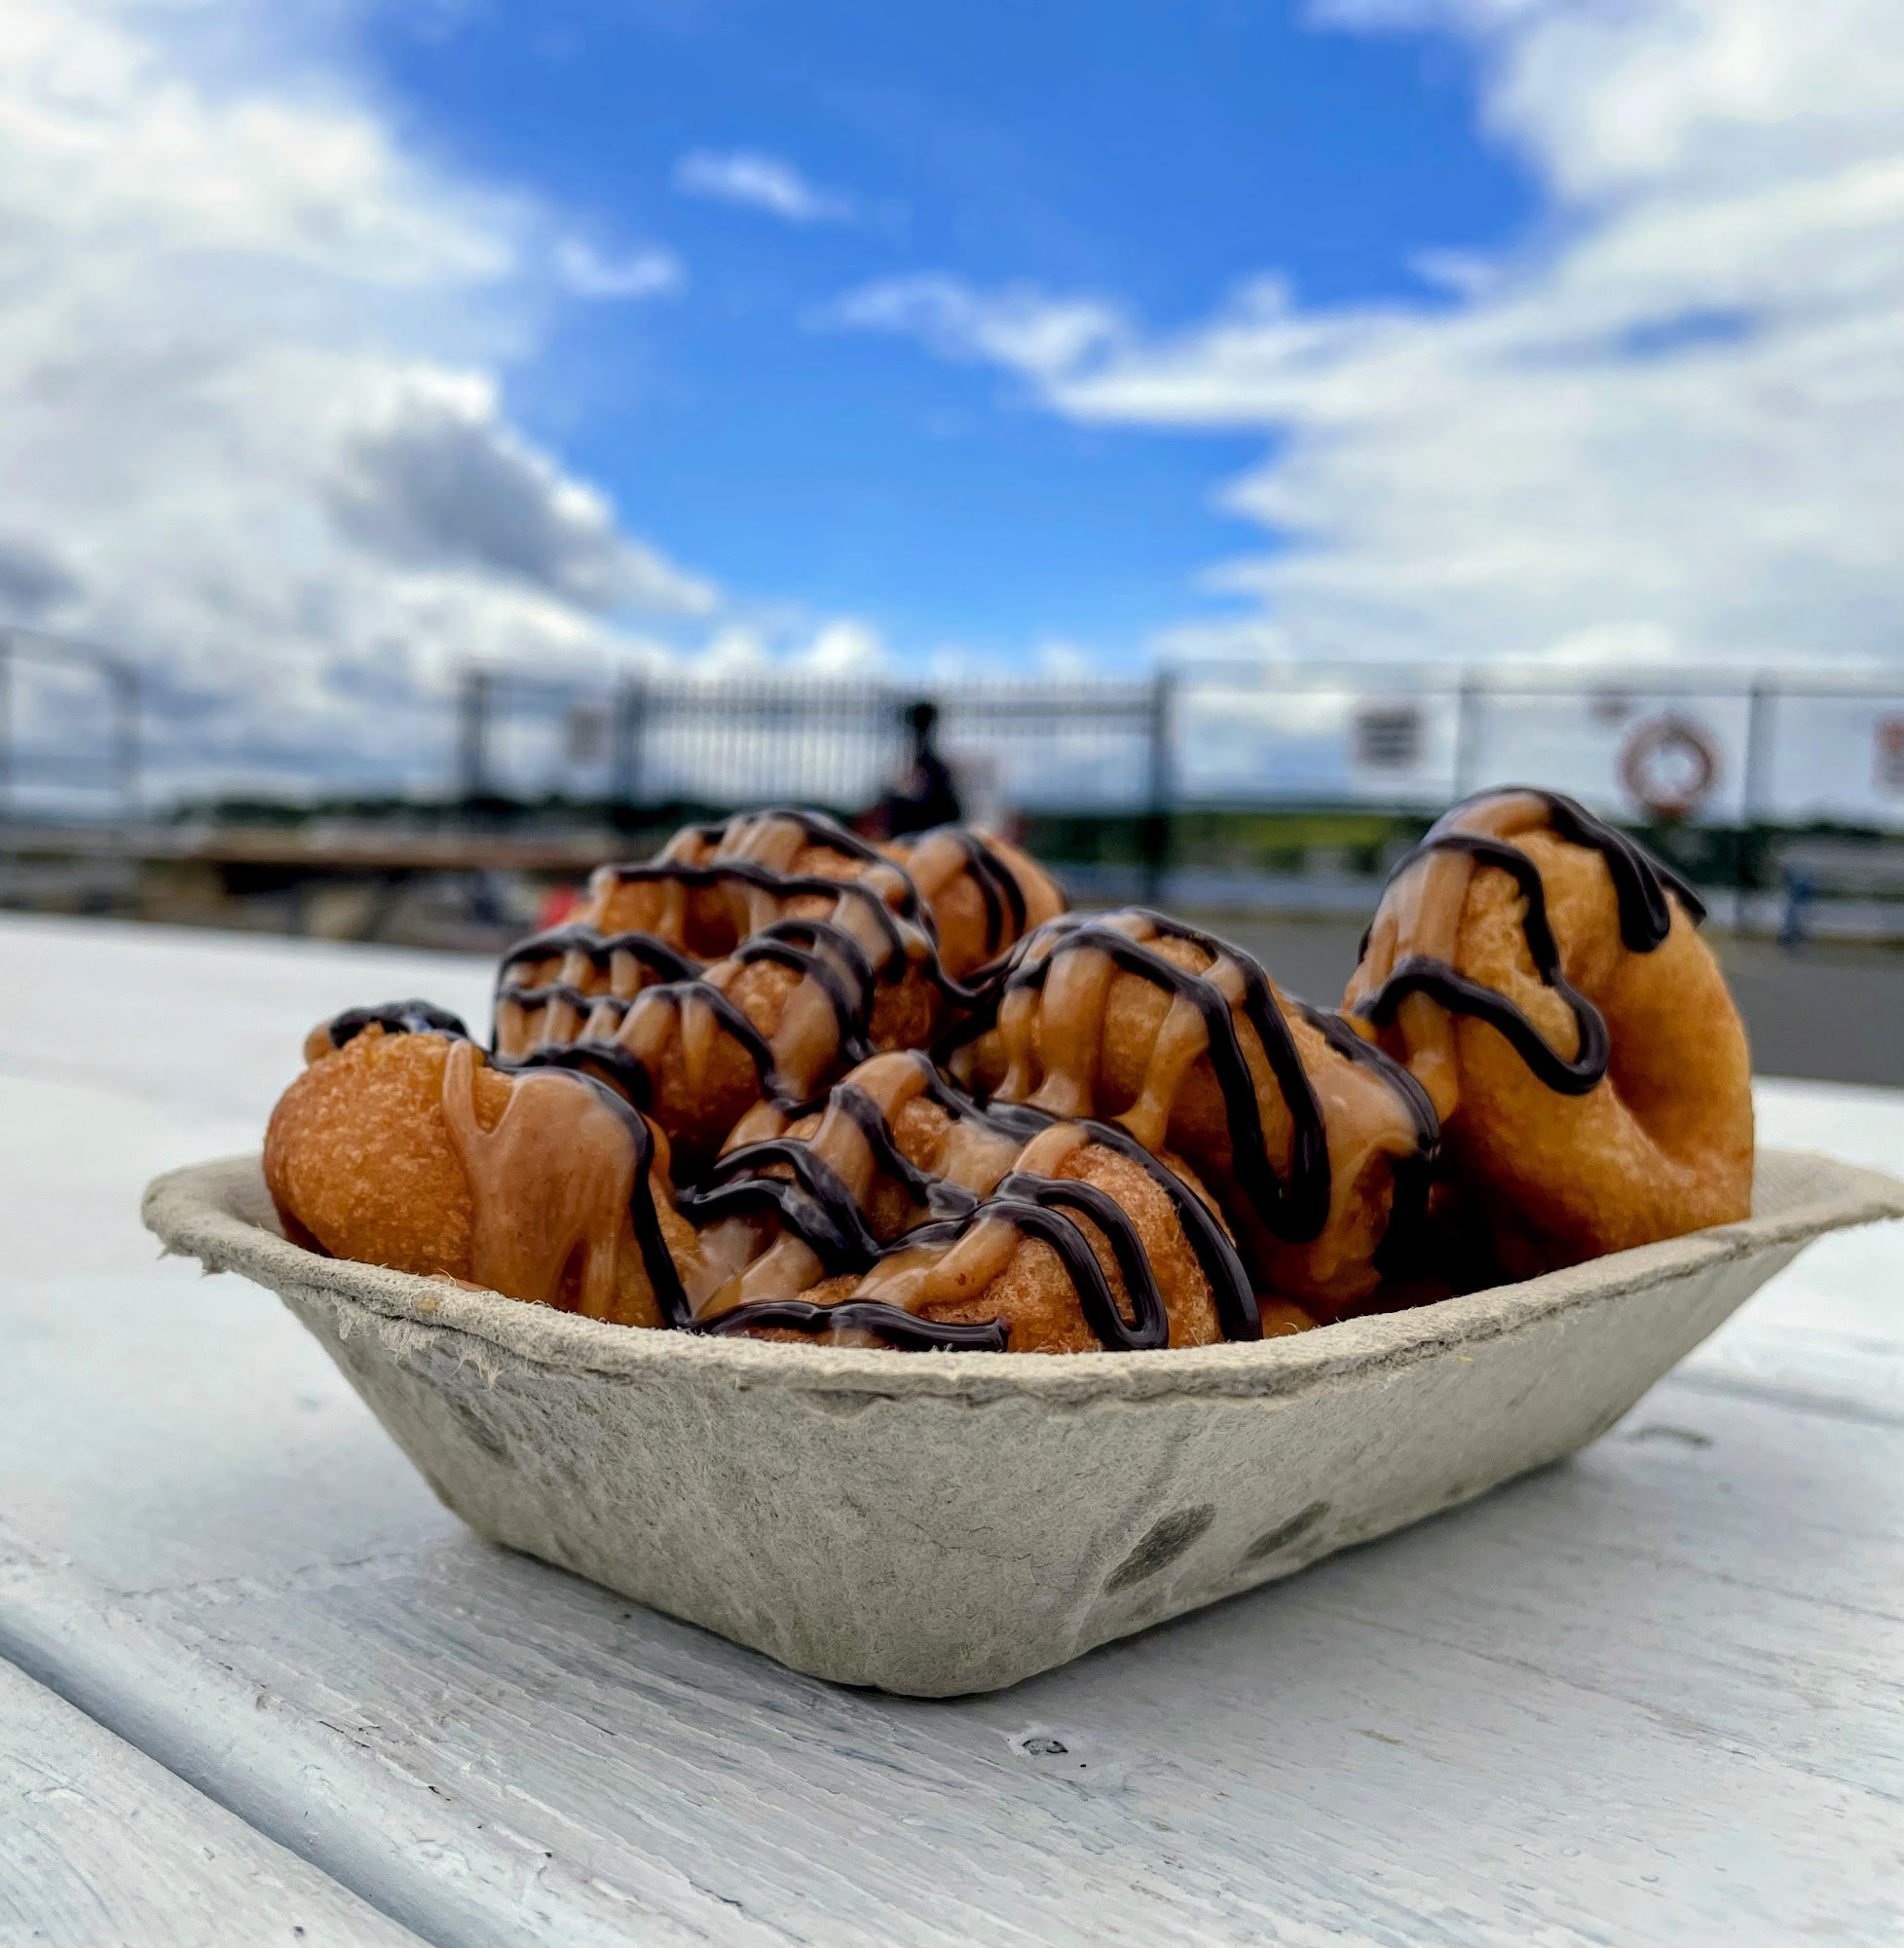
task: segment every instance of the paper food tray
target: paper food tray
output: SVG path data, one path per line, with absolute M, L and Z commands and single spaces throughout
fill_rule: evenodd
M 803 1346 L 629 1329 L 298 1249 L 281 1236 L 255 1157 L 206 1163 L 158 1179 L 145 1194 L 145 1221 L 171 1249 L 274 1289 L 320 1342 L 444 1503 L 476 1530 L 827 1679 L 928 1697 L 992 1690 L 1444 1509 L 1591 1442 L 1815 1236 L 1904 1211 L 1904 1184 L 1817 1155 L 1761 1150 L 1752 1218 L 1438 1304 L 1247 1345 L 1087 1355 L 941 1354 Z

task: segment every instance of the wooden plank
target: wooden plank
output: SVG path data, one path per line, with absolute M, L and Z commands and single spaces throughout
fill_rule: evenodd
M 7 996 L 7 1021 L 0 1028 L 0 1075 L 89 1085 L 171 1111 L 240 1121 L 254 1146 L 273 1101 L 301 1066 L 303 1037 L 311 1026 L 350 1005 L 422 993 L 464 1014 L 474 1031 L 484 1030 L 495 963 L 480 956 L 266 938 L 114 922 L 0 916 L 0 993 Z
M 396 1948 L 417 1938 L 5 1663 L 0 1663 L 0 1944 L 53 1948 L 218 1948 L 218 1944 L 361 1944 L 361 1948 Z
M 236 1284 L 90 1280 L 38 1285 L 57 1316 L 0 1383 L 0 1641 L 135 1742 L 421 1932 L 439 1939 L 565 1940 L 702 1940 L 850 1942 L 1265 1940 L 1650 1942 L 1710 1937 L 1887 1939 L 1902 1918 L 1888 1888 L 1896 1819 L 1900 1438 L 1892 1431 L 1667 1387 L 1588 1456 L 1426 1526 L 995 1698 L 931 1705 L 833 1690 L 461 1533 L 269 1300 Z M 95 1442 L 56 1445 L 57 1427 L 101 1429 Z
M 0 1644 L 133 1742 L 422 1934 L 449 1941 L 1572 1943 L 1896 1938 L 1904 1434 L 1897 1407 L 1901 1229 L 1818 1246 L 1587 1456 L 1444 1517 L 993 1698 L 934 1704 L 834 1690 L 469 1537 L 435 1504 L 325 1361 L 266 1293 L 150 1260 L 129 1215 L 141 1176 L 170 1160 L 248 1143 L 309 1021 L 347 1001 L 420 989 L 468 1008 L 485 972 L 446 957 L 117 933 L 58 951 L 0 924 L 0 980 L 27 977 L 0 1039 L 0 1229 L 18 1243 L 0 1289 Z M 1766 1134 L 1904 1168 L 1904 1098 L 1773 1086 L 1764 1094 Z M 76 1018 L 104 1028 L 56 1042 L 50 1025 Z

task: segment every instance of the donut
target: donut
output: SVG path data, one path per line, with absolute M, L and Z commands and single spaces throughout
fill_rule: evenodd
M 499 1068 L 451 1027 L 389 1011 L 331 1038 L 279 1103 L 266 1139 L 265 1179 L 290 1236 L 330 1254 L 460 1281 L 621 1325 L 926 1349 L 1060 1352 L 1191 1345 L 1304 1330 L 1314 1322 L 1291 1304 L 1258 1305 L 1222 1224 L 1196 1185 L 1115 1128 L 1022 1110 L 987 1114 L 949 1087 L 920 1053 L 873 1057 L 803 1118 L 764 1107 L 694 1188 L 674 1188 L 665 1138 L 615 1091 L 584 1073 L 544 1067 Z
M 865 908 L 830 901 L 829 888 L 865 881 L 897 916 L 929 934 L 938 963 L 950 980 L 960 981 L 1064 907 L 1063 895 L 1042 869 L 1018 847 L 974 828 L 951 826 L 877 847 L 821 814 L 786 806 L 682 828 L 651 862 L 598 867 L 575 921 L 602 933 L 641 931 L 703 961 L 716 960 L 780 919 L 829 918 L 852 933 L 866 952 L 880 950 L 879 929 L 867 930 Z
M 1475 1265 L 1466 1276 L 1519 1278 L 1750 1215 L 1753 1133 L 1748 1042 L 1718 965 L 1697 931 L 1705 910 L 1686 883 L 1629 839 L 1564 796 L 1531 787 L 1485 792 L 1453 807 L 1397 868 L 1382 897 L 1344 997 L 1346 1014 L 1421 1083 L 1442 1126 L 1443 1226 Z
M 1437 1131 L 1427 1099 L 1407 1071 L 1335 1017 L 1287 998 L 1244 950 L 1142 908 L 1097 916 L 1062 916 L 1034 931 L 1009 958 L 989 1019 L 941 1049 L 952 1073 L 985 1101 L 1116 1122 L 1150 1152 L 1176 1151 L 1213 1192 L 1259 1291 L 1278 1292 L 1325 1318 L 1338 1318 L 1369 1301 L 1386 1276 L 1401 1274 L 1425 1206 Z
M 313 1036 L 314 1058 L 280 1099 L 268 1126 L 263 1160 L 266 1184 L 291 1240 L 332 1255 L 471 1284 L 624 1325 L 663 1325 L 672 1249 L 691 1250 L 691 1233 L 674 1214 L 665 1186 L 665 1149 L 651 1127 L 615 1093 L 579 1075 L 548 1068 L 512 1073 L 494 1068 L 451 1019 L 426 1022 L 397 1010 L 363 1010 Z
M 612 1083 L 655 1118 L 686 1160 L 705 1160 L 744 1111 L 760 1100 L 809 1101 L 852 1063 L 881 1049 L 923 1046 L 984 998 L 987 964 L 1064 904 L 1056 885 L 1024 853 L 987 835 L 953 826 L 882 852 L 816 814 L 777 810 L 684 830 L 653 863 L 598 868 L 587 903 L 570 926 L 524 942 L 504 956 L 496 998 L 494 1044 L 502 1057 L 568 1062 Z
M 417 999 L 349 1010 L 315 1029 L 266 1135 L 265 1177 L 288 1237 L 317 1252 L 455 1281 L 626 1327 L 915 1351 L 1127 1352 L 1246 1341 L 1414 1304 L 1746 1216 L 1753 1140 L 1748 1048 L 1688 886 L 1632 842 L 1559 794 L 1510 787 L 1457 805 L 1390 877 L 1339 1012 L 1294 998 L 1237 946 L 1146 909 L 1068 915 L 1053 882 L 1015 847 L 961 827 L 875 847 L 816 813 L 775 810 L 685 829 L 650 864 L 602 867 L 573 923 L 523 941 L 502 956 L 488 1051 L 453 1014 Z

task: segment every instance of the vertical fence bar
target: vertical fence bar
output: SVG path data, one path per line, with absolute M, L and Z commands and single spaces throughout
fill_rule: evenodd
M 487 796 L 490 782 L 489 746 L 494 685 L 492 672 L 472 667 L 464 672 L 459 700 L 459 737 L 458 781 L 460 795 L 466 803 Z
M 1748 893 L 1757 885 L 1770 848 L 1764 836 L 1771 817 L 1771 779 L 1776 689 L 1762 676 L 1755 678 L 1748 693 L 1744 765 L 1741 782 L 1740 832 L 1736 857 L 1734 927 L 1744 927 Z
M 113 767 L 117 785 L 122 819 L 129 824 L 138 817 L 142 798 L 139 674 L 135 666 L 121 661 L 110 668 L 114 704 L 113 740 Z
M 14 811 L 15 751 L 14 676 L 15 658 L 14 640 L 10 632 L 0 630 L 0 821 L 10 819 Z
M 1477 677 L 1471 671 L 1463 671 L 1456 693 L 1456 720 L 1453 761 L 1452 797 L 1459 802 L 1475 789 L 1475 774 L 1477 764 L 1483 693 Z
M 633 808 L 638 803 L 643 782 L 642 744 L 648 714 L 648 687 L 640 676 L 629 677 L 619 688 L 613 703 L 610 738 L 610 798 L 615 808 Z
M 1748 693 L 1745 763 L 1741 786 L 1741 822 L 1749 828 L 1761 825 L 1769 820 L 1773 707 L 1777 693 L 1775 687 L 1762 676 L 1753 681 Z
M 1171 861 L 1172 817 L 1174 790 L 1173 736 L 1176 673 L 1160 668 L 1152 680 L 1149 703 L 1146 801 L 1141 843 L 1143 898 L 1148 905 L 1160 904 Z

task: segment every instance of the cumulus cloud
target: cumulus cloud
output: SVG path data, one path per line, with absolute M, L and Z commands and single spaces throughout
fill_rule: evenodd
M 547 595 L 597 612 L 625 606 L 698 615 L 713 607 L 713 591 L 621 534 L 609 502 L 597 490 L 566 476 L 551 459 L 529 444 L 501 419 L 495 386 L 483 378 L 425 372 L 392 375 L 357 430 L 338 446 L 329 505 L 344 532 L 390 561 L 439 571 L 468 569 L 512 578 Z
M 682 155 L 673 171 L 674 186 L 680 194 L 752 209 L 796 225 L 852 221 L 856 212 L 851 200 L 815 187 L 789 161 L 766 154 L 747 150 L 723 152 L 700 149 Z
M 160 784 L 352 776 L 439 785 L 448 768 L 440 687 L 463 658 L 494 656 L 539 666 L 602 668 L 667 655 L 659 629 L 708 609 L 714 592 L 619 528 L 609 503 L 510 424 L 498 373 L 535 348 L 555 291 L 551 217 L 529 201 L 443 175 L 408 153 L 346 77 L 316 64 L 292 73 L 272 31 L 247 37 L 245 8 L 223 10 L 215 47 L 193 12 L 89 0 L 13 0 L 0 16 L 0 615 L 124 646 L 143 662 Z
M 79 591 L 79 582 L 49 547 L 37 541 L 0 534 L 0 613 L 29 622 Z
M 1904 210 L 1904 13 L 1886 0 L 1668 0 L 1601 9 L 1543 0 L 1327 0 L 1323 20 L 1365 31 L 1442 29 L 1472 39 L 1480 59 L 1486 127 L 1518 148 L 1547 185 L 1552 209 L 1534 239 L 1488 259 L 1429 253 L 1422 265 L 1456 301 L 1309 308 L 1275 275 L 1246 282 L 1215 315 L 1177 333 L 1151 333 L 1114 304 L 1020 288 L 989 293 L 938 277 L 870 287 L 835 306 L 836 322 L 913 333 L 943 356 L 989 360 L 1023 374 L 1053 409 L 1083 421 L 1182 429 L 1261 429 L 1274 445 L 1223 499 L 1276 537 L 1274 550 L 1214 568 L 1211 587 L 1254 599 L 1253 618 L 1183 627 L 1171 641 L 1192 651 L 1450 657 L 1577 654 L 1581 643 L 1636 646 L 1643 661 L 1896 658 L 1904 597 L 1893 525 L 1904 480 L 1904 254 L 1896 245 Z

